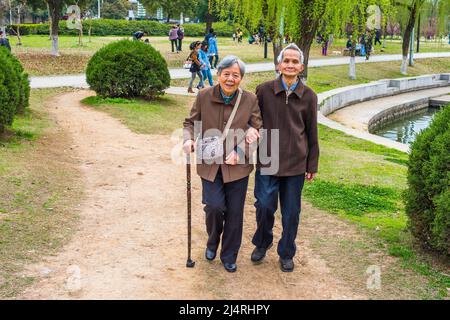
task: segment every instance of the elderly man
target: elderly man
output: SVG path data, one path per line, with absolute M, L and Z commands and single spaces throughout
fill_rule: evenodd
M 278 58 L 278 70 L 281 74 L 277 79 L 265 82 L 257 87 L 256 91 L 265 129 L 273 136 L 274 130 L 279 130 L 278 154 L 272 154 L 271 147 L 273 141 L 266 147 L 272 159 L 277 156 L 278 164 L 278 173 L 267 175 L 264 168 L 270 166 L 262 160 L 261 145 L 259 150 L 257 171 L 255 177 L 255 188 L 257 229 L 252 240 L 255 247 L 250 259 L 255 263 L 260 263 L 266 255 L 266 251 L 272 246 L 273 238 L 274 215 L 277 210 L 278 197 L 280 201 L 283 232 L 277 248 L 281 270 L 285 272 L 291 272 L 294 268 L 293 258 L 296 252 L 296 246 L 295 241 L 298 229 L 301 207 L 301 196 L 304 180 L 312 181 L 318 169 L 319 152 L 317 122 L 317 97 L 313 90 L 303 84 L 299 77 L 304 68 L 302 51 L 294 44 L 289 44 L 280 54 Z
M 184 121 L 184 151 L 188 153 L 194 151 L 196 131 L 203 138 L 199 144 L 197 155 L 197 171 L 202 181 L 202 200 L 204 207 L 208 237 L 205 254 L 206 259 L 211 261 L 215 259 L 220 240 L 222 240 L 220 258 L 227 272 L 235 272 L 237 268 L 236 262 L 242 238 L 243 222 L 243 213 L 248 183 L 248 179 L 253 167 L 249 160 L 248 146 L 258 138 L 258 130 L 262 125 L 261 116 L 256 96 L 252 93 L 238 89 L 245 72 L 245 64 L 235 56 L 226 56 L 218 66 L 218 85 L 204 89 L 199 92 L 191 110 L 190 116 Z M 201 157 L 204 149 L 212 149 L 214 145 L 206 146 L 206 138 L 213 138 L 220 137 L 218 145 L 224 145 L 222 154 L 217 148 L 218 158 L 213 161 Z M 237 131 L 242 133 L 240 139 Z

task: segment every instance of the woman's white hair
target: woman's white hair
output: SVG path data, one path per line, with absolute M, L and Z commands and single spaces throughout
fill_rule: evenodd
M 285 47 L 280 53 L 277 58 L 278 65 L 279 64 L 282 62 L 284 54 L 286 50 L 294 50 L 298 52 L 299 52 L 300 56 L 301 63 L 303 64 L 304 62 L 304 56 L 302 51 L 295 43 L 291 43 Z
M 218 65 L 217 64 L 218 75 L 220 75 L 222 71 L 223 70 L 232 66 L 235 64 L 238 64 L 240 71 L 241 76 L 243 79 L 245 72 L 245 63 L 237 57 L 232 55 L 227 55 L 229 56 L 224 57 Z

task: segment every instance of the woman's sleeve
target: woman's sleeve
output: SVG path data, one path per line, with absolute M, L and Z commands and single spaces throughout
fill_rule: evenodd
M 194 102 L 188 118 L 185 118 L 185 120 L 183 123 L 183 142 L 185 142 L 188 140 L 195 140 L 194 134 L 194 130 L 195 122 L 197 121 L 201 121 L 201 108 L 199 95 L 197 95 L 196 99 Z

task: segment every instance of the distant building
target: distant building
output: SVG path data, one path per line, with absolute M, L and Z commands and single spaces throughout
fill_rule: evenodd
M 146 16 L 146 10 L 144 6 L 137 0 L 129 0 L 129 2 L 133 5 L 132 8 L 134 9 L 129 10 L 128 17 L 128 19 L 138 19 L 145 18 Z

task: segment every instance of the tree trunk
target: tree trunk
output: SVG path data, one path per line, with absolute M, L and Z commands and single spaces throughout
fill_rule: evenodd
M 349 78 L 352 80 L 356 80 L 356 64 L 355 57 L 354 55 L 350 57 L 349 70 Z
M 356 42 L 354 39 L 352 42 L 352 46 L 350 59 L 349 68 L 349 78 L 352 80 L 356 80 L 356 65 L 355 56 Z
M 47 5 L 48 18 L 49 22 L 49 40 L 51 40 L 52 28 L 52 20 L 50 12 L 50 10 L 48 2 L 46 3 Z
M 210 29 L 212 28 L 213 19 L 213 15 L 211 13 L 211 1 L 213 0 L 208 0 L 208 8 L 206 16 L 206 27 L 205 34 L 208 34 Z
M 419 2 L 422 0 L 414 0 L 411 9 L 408 21 L 405 28 L 403 35 L 402 51 L 403 61 L 401 69 L 401 73 L 405 75 L 407 74 L 407 68 L 405 64 L 404 66 L 404 62 L 407 60 L 409 48 L 410 47 L 411 35 L 412 30 L 414 27 L 416 19 L 416 15 L 419 7 Z
M 314 18 L 313 8 L 313 4 L 314 0 L 304 0 L 303 2 L 304 14 L 302 15 L 300 23 L 299 38 L 294 40 L 295 42 L 303 52 L 304 58 L 304 69 L 301 76 L 304 80 L 307 80 L 308 72 L 308 64 L 310 48 L 314 39 L 319 23 L 319 19 L 317 17 L 321 17 L 323 12 L 318 14 Z
M 277 68 L 278 63 L 277 59 L 282 49 L 282 40 L 277 38 L 273 40 L 273 57 L 275 68 L 276 70 Z
M 417 45 L 416 52 L 418 53 L 420 49 L 420 12 L 418 16 L 417 34 Z
M 50 13 L 52 23 L 51 24 L 52 51 L 51 54 L 55 56 L 59 56 L 58 45 L 59 20 L 60 17 L 61 7 L 62 6 L 61 1 L 57 0 L 48 0 L 48 2 Z

